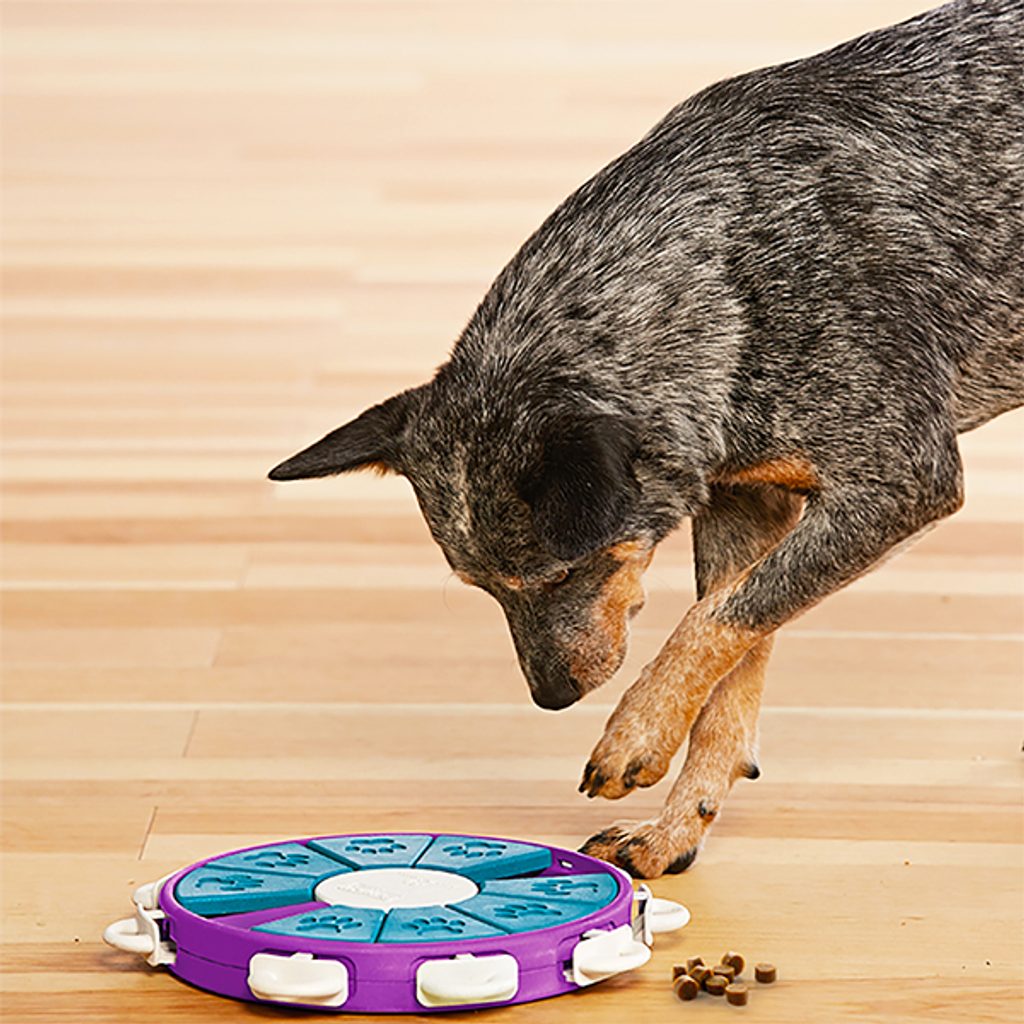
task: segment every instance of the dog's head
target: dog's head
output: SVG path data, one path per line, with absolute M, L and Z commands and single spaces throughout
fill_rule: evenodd
M 270 471 L 271 480 L 289 480 L 330 475 L 366 467 L 408 477 L 432 534 L 457 576 L 495 596 L 506 614 L 518 657 L 535 703 L 549 709 L 565 708 L 614 674 L 625 655 L 629 620 L 644 604 L 641 577 L 651 559 L 654 541 L 638 512 L 641 490 L 634 471 L 638 439 L 636 427 L 627 416 L 606 411 L 590 401 L 496 402 L 491 395 L 468 404 L 462 389 L 452 390 L 441 375 L 431 383 L 400 394 L 372 408 Z

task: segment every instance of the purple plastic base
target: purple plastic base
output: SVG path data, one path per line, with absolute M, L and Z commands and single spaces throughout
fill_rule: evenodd
M 168 968 L 177 976 L 201 988 L 233 998 L 282 1006 L 300 1005 L 256 1000 L 247 984 L 249 959 L 258 952 L 288 955 L 300 951 L 344 963 L 349 975 L 350 994 L 343 1007 L 314 1007 L 318 1012 L 419 1013 L 473 1009 L 533 1001 L 578 990 L 578 986 L 564 976 L 575 946 L 586 931 L 615 928 L 631 922 L 633 891 L 628 877 L 613 866 L 583 854 L 535 843 L 552 854 L 551 866 L 531 877 L 559 876 L 598 872 L 612 875 L 618 881 L 618 891 L 612 901 L 591 915 L 544 929 L 486 938 L 424 943 L 350 943 L 251 931 L 254 925 L 292 913 L 326 906 L 317 902 L 284 909 L 261 910 L 228 918 L 205 918 L 186 910 L 174 897 L 175 886 L 185 874 L 225 853 L 192 864 L 173 875 L 162 887 L 158 903 L 166 915 L 166 934 L 177 946 L 176 962 Z M 426 1007 L 416 1000 L 416 970 L 423 961 L 449 958 L 462 952 L 480 956 L 503 953 L 513 955 L 519 964 L 519 987 L 515 996 L 506 1002 L 447 1007 Z M 245 852 L 260 847 L 249 847 L 231 853 Z M 499 837 L 478 837 L 500 841 Z

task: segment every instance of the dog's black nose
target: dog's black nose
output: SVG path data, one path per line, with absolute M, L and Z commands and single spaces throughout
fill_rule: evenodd
M 579 698 L 579 694 L 576 689 L 561 691 L 531 691 L 533 699 L 536 705 L 547 710 L 562 710 L 574 704 Z
M 540 707 L 549 710 L 560 710 L 570 706 L 580 698 L 580 691 L 570 676 L 540 671 L 532 671 L 529 676 L 531 693 L 534 703 Z

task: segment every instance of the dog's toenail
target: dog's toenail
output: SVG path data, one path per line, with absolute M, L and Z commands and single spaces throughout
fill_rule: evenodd
M 749 780 L 755 780 L 760 777 L 761 773 L 759 766 L 755 763 L 752 762 L 745 765 L 743 771 L 744 776 Z
M 643 768 L 643 763 L 639 760 L 635 760 L 627 766 L 623 776 L 623 784 L 624 788 L 629 789 L 635 788 L 637 784 L 637 776 Z
M 579 852 L 587 854 L 617 843 L 622 839 L 621 833 L 616 827 L 609 827 L 592 836 L 579 848 Z
M 671 874 L 676 874 L 684 872 L 695 860 L 697 853 L 697 847 L 693 847 L 674 860 L 666 869 L 666 873 Z
M 640 879 L 646 876 L 639 870 L 625 850 L 619 850 L 616 854 L 616 862 L 634 878 Z

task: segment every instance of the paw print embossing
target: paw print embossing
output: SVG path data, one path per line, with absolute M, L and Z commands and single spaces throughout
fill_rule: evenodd
M 382 836 L 378 837 L 356 838 L 346 845 L 345 852 L 373 855 L 389 855 L 407 849 L 407 845 L 391 837 Z
M 551 896 L 566 896 L 574 894 L 596 894 L 600 888 L 597 882 L 578 879 L 553 877 L 536 880 L 530 887 L 532 891 Z
M 340 934 L 347 930 L 359 928 L 360 924 L 354 917 L 338 912 L 327 912 L 303 916 L 295 926 L 296 932 L 328 932 L 336 934 Z
M 244 855 L 243 860 L 262 867 L 292 867 L 301 866 L 309 863 L 311 859 L 309 855 L 296 852 L 285 852 L 277 850 L 268 850 Z
M 264 885 L 264 879 L 245 875 L 238 875 L 234 876 L 202 876 L 195 882 L 197 890 L 206 887 L 215 887 L 220 892 L 233 892 L 259 888 Z
M 542 902 L 509 902 L 496 907 L 492 911 L 494 916 L 509 920 L 518 920 L 527 916 L 562 916 L 561 910 L 550 907 Z
M 444 852 L 454 858 L 476 859 L 483 857 L 499 857 L 505 848 L 505 844 L 481 840 L 467 840 L 461 843 L 444 847 Z
M 467 922 L 461 919 L 438 916 L 415 918 L 406 923 L 405 927 L 412 929 L 419 935 L 436 934 L 461 935 L 466 926 Z

